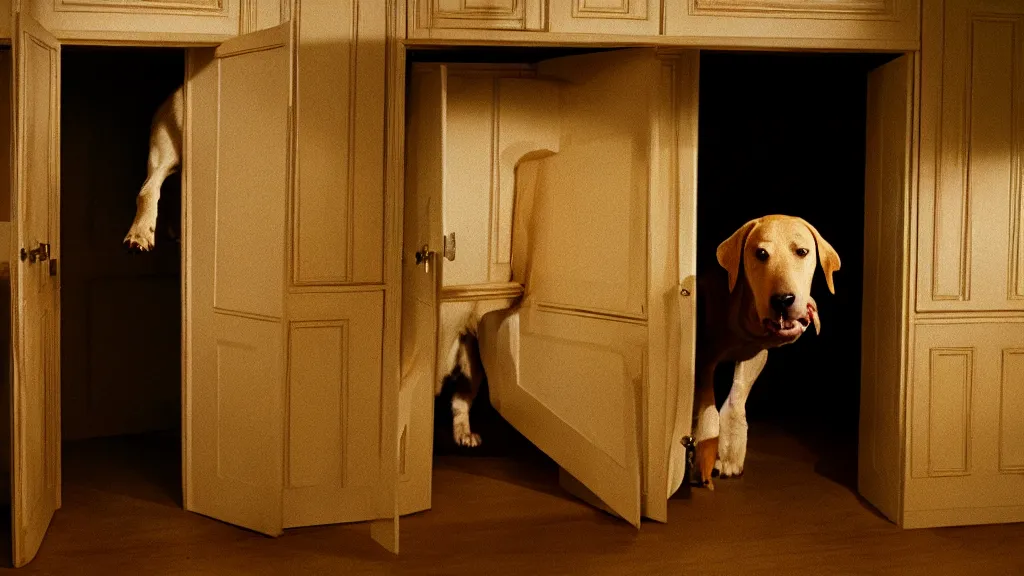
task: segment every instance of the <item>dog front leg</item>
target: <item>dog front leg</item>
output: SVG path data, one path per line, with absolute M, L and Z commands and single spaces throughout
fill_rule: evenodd
M 715 401 L 714 392 L 714 373 L 716 362 L 703 365 L 698 375 L 697 406 L 697 424 L 694 437 L 696 443 L 695 452 L 695 458 L 697 467 L 700 472 L 702 484 L 713 490 L 712 475 L 718 452 L 720 420 Z
M 768 350 L 763 350 L 751 359 L 736 363 L 733 379 L 729 395 L 722 408 L 720 415 L 719 460 L 714 467 L 719 470 L 721 478 L 742 475 L 746 451 L 748 426 L 745 414 L 745 404 L 753 384 L 765 366 L 768 354 Z
M 158 206 L 162 186 L 167 177 L 175 171 L 180 164 L 181 159 L 180 144 L 181 127 L 180 122 L 183 96 L 180 87 L 161 107 L 156 114 L 151 131 L 147 178 L 136 199 L 137 209 L 133 223 L 123 242 L 131 248 L 148 251 L 155 245 L 155 231 L 157 222 Z
M 473 335 L 463 333 L 459 340 L 458 363 L 459 368 L 465 378 L 459 379 L 460 383 L 453 394 L 451 405 L 453 417 L 453 436 L 456 444 L 467 447 L 475 447 L 480 445 L 481 441 L 480 435 L 472 432 L 470 424 L 470 410 L 480 388 L 484 374 L 479 354 L 477 338 Z

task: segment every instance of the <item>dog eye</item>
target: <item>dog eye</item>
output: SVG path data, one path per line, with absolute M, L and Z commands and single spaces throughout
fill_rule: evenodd
M 764 248 L 760 248 L 755 251 L 755 257 L 759 260 L 763 262 L 767 260 L 769 256 L 768 252 Z
M 804 257 L 809 254 L 809 250 L 805 248 L 799 248 L 796 250 L 796 254 L 800 257 Z

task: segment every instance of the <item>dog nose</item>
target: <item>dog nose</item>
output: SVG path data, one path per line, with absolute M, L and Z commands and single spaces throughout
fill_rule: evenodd
M 783 313 L 792 306 L 795 300 L 795 295 L 791 294 L 776 294 L 771 297 L 770 302 L 772 309 L 779 313 Z

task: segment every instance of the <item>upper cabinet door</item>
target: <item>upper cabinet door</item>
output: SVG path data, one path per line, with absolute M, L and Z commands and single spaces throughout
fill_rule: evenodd
M 187 196 L 185 236 L 189 247 L 186 264 L 186 404 L 186 509 L 270 535 L 281 534 L 285 424 L 284 299 L 287 196 L 290 189 L 289 157 L 291 102 L 291 64 L 294 53 L 290 22 L 232 40 L 219 46 L 211 59 L 209 51 L 192 52 L 187 88 L 185 172 L 191 182 Z
M 100 40 L 187 42 L 209 42 L 274 26 L 288 18 L 288 0 L 21 0 L 26 10 L 65 41 L 80 40 Z
M 1024 51 L 1024 4 L 1016 0 L 946 0 L 944 12 L 939 3 L 928 3 L 923 22 L 920 176 L 917 306 L 918 311 L 1024 311 L 1024 209 L 1021 165 L 1024 149 L 1024 68 L 1019 63 Z
M 729 44 L 753 44 L 769 46 L 916 50 L 919 45 L 919 0 L 674 0 L 664 3 L 665 17 L 665 35 L 672 36 L 714 38 Z
M 408 0 L 408 11 L 412 36 L 429 36 L 429 29 L 469 29 L 492 30 L 542 30 L 545 26 L 545 4 L 548 0 Z M 416 34 L 417 29 L 421 29 L 427 34 Z
M 13 397 L 11 406 L 13 427 L 12 480 L 12 530 L 14 567 L 22 566 L 32 560 L 39 548 L 54 513 L 60 504 L 60 422 L 59 259 L 60 253 L 59 150 L 60 46 L 56 39 L 29 16 L 20 13 L 15 16 L 13 51 L 14 74 L 12 220 L 14 224 L 11 260 L 12 288 Z
M 556 33 L 624 34 L 640 36 L 657 36 L 660 32 L 663 1 L 659 0 L 549 0 L 550 31 Z

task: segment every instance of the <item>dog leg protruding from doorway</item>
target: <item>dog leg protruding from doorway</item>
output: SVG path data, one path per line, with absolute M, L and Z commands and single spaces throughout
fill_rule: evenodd
M 151 130 L 147 178 L 136 199 L 137 209 L 133 223 L 123 242 L 130 248 L 145 251 L 151 250 L 155 244 L 155 232 L 157 223 L 158 205 L 162 186 L 167 177 L 179 168 L 181 161 L 181 139 L 183 119 L 183 87 L 179 87 L 160 107 L 154 117 Z
M 696 443 L 695 454 L 695 461 L 700 474 L 701 484 L 713 491 L 712 475 L 718 452 L 720 425 L 720 416 L 716 406 L 714 394 L 714 373 L 715 363 L 710 363 L 705 366 L 698 378 L 697 409 L 697 424 L 695 429 L 694 438 Z
M 717 460 L 715 466 L 723 479 L 742 475 L 746 452 L 748 427 L 745 410 L 745 405 L 751 389 L 766 363 L 768 350 L 762 350 L 751 359 L 736 363 L 733 379 L 729 395 L 720 412 L 720 431 Z
M 463 332 L 455 343 L 457 347 L 457 367 L 465 378 L 460 378 L 452 398 L 451 405 L 453 417 L 453 437 L 456 445 L 473 448 L 478 446 L 482 443 L 480 435 L 472 432 L 470 424 L 470 411 L 473 403 L 480 389 L 484 373 L 477 339 L 473 334 Z

